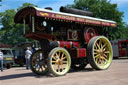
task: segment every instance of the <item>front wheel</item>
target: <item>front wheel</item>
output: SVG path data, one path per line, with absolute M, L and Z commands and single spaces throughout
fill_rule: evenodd
M 56 76 L 62 76 L 66 74 L 69 70 L 71 65 L 71 60 L 70 55 L 66 49 L 59 47 L 55 47 L 57 48 L 52 49 L 50 53 L 49 52 L 48 61 L 48 67 L 50 72 Z
M 34 52 L 30 59 L 30 67 L 33 72 L 38 75 L 43 75 L 48 72 L 47 63 L 47 58 L 44 58 L 47 56 L 44 56 L 44 52 L 42 50 L 38 50 Z
M 94 37 L 90 40 L 87 48 L 88 60 L 91 65 L 94 69 L 101 70 L 107 69 L 110 65 L 112 61 L 113 57 L 113 53 L 111 44 L 107 38 L 103 36 L 98 36 Z

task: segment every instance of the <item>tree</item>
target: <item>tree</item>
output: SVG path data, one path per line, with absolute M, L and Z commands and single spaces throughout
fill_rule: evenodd
M 18 11 L 23 8 L 26 7 L 30 7 L 28 6 L 32 7 L 31 6 L 37 7 L 39 6 L 29 3 L 24 3 L 22 6 L 17 9 L 17 11 Z
M 2 0 L 0 0 L 1 3 Z M 0 6 L 2 6 L 1 4 Z
M 94 13 L 94 17 L 105 19 L 110 20 L 116 21 L 117 23 L 117 28 L 115 28 L 111 29 L 110 34 L 111 39 L 115 39 L 120 38 L 120 29 L 123 27 L 124 23 L 122 22 L 123 12 L 120 12 L 117 7 L 117 4 L 111 4 L 110 1 L 112 0 L 74 0 L 74 4 L 70 5 L 67 5 L 67 7 L 71 7 L 84 10 L 93 12 Z M 114 35 L 111 35 L 112 34 Z
M 23 25 L 21 24 L 15 24 L 14 21 L 14 17 L 16 13 L 17 12 L 13 9 L 9 9 L 9 10 L 4 11 L 6 12 L 1 12 L 0 14 L 2 17 L 1 22 L 3 26 L 0 31 L 1 40 L 0 41 L 1 43 L 5 43 L 13 46 L 18 43 L 23 42 L 29 41 L 25 38 L 24 39 L 23 32 Z M 28 6 L 37 6 L 29 3 L 24 3 L 22 6 L 17 9 L 17 10 L 21 10 L 20 9 L 25 7 Z

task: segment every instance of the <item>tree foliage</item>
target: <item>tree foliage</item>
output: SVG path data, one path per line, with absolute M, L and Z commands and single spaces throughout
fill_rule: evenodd
M 69 7 L 80 9 L 93 12 L 94 13 L 94 17 L 100 18 L 108 20 L 112 20 L 117 22 L 117 27 L 115 28 L 109 28 L 111 29 L 109 33 L 110 33 L 110 39 L 116 39 L 121 38 L 122 35 L 125 36 L 127 35 L 123 35 L 122 33 L 123 31 L 121 29 L 125 28 L 124 24 L 122 20 L 123 16 L 123 12 L 120 12 L 117 6 L 117 4 L 113 4 L 109 2 L 111 2 L 111 0 L 74 0 L 74 4 L 70 5 L 66 5 Z
M 23 32 L 23 25 L 19 24 L 15 24 L 14 21 L 14 17 L 16 13 L 17 12 L 13 9 L 9 9 L 9 10 L 4 11 L 6 12 L 1 12 L 0 14 L 2 17 L 1 22 L 3 26 L 0 31 L 0 35 L 1 37 L 0 41 L 1 43 L 5 43 L 13 46 L 18 43 L 28 41 L 25 37 L 24 39 Z M 17 9 L 18 10 L 19 10 L 27 6 L 37 6 L 30 3 L 24 3 L 22 6 Z

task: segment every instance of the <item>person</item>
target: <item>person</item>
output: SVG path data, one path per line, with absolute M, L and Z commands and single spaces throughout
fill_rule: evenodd
M 32 53 L 29 46 L 28 48 L 27 46 L 27 49 L 25 53 L 26 63 L 26 69 L 30 69 L 30 58 L 32 54 Z
M 1 68 L 1 72 L 3 72 L 3 54 L 0 49 L 0 58 Z
M 33 54 L 35 50 L 35 49 L 36 48 L 32 47 L 30 49 Z

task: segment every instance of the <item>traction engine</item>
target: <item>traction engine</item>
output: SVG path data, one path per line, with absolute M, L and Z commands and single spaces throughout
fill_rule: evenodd
M 100 19 L 92 17 L 93 13 L 91 12 L 79 10 L 71 8 L 67 8 L 63 7 L 60 8 L 60 12 L 55 12 L 50 9 L 42 9 L 34 7 L 26 7 L 17 12 L 14 19 L 15 23 L 25 24 L 24 25 L 24 30 L 23 28 L 24 35 L 26 38 L 30 38 L 34 40 L 38 40 L 40 42 L 41 48 L 40 50 L 35 51 L 32 56 L 31 55 L 30 62 L 31 70 L 35 73 L 39 75 L 42 75 L 48 72 L 48 71 L 52 73 L 53 75 L 57 76 L 61 76 L 66 74 L 70 69 L 71 68 L 75 70 L 79 70 L 84 69 L 87 64 L 90 64 L 94 69 L 98 70 L 102 70 L 107 69 L 110 65 L 112 61 L 113 56 L 112 47 L 109 41 L 106 37 L 107 37 L 107 33 L 105 34 L 108 30 L 109 27 L 116 27 L 116 22 L 108 20 Z

